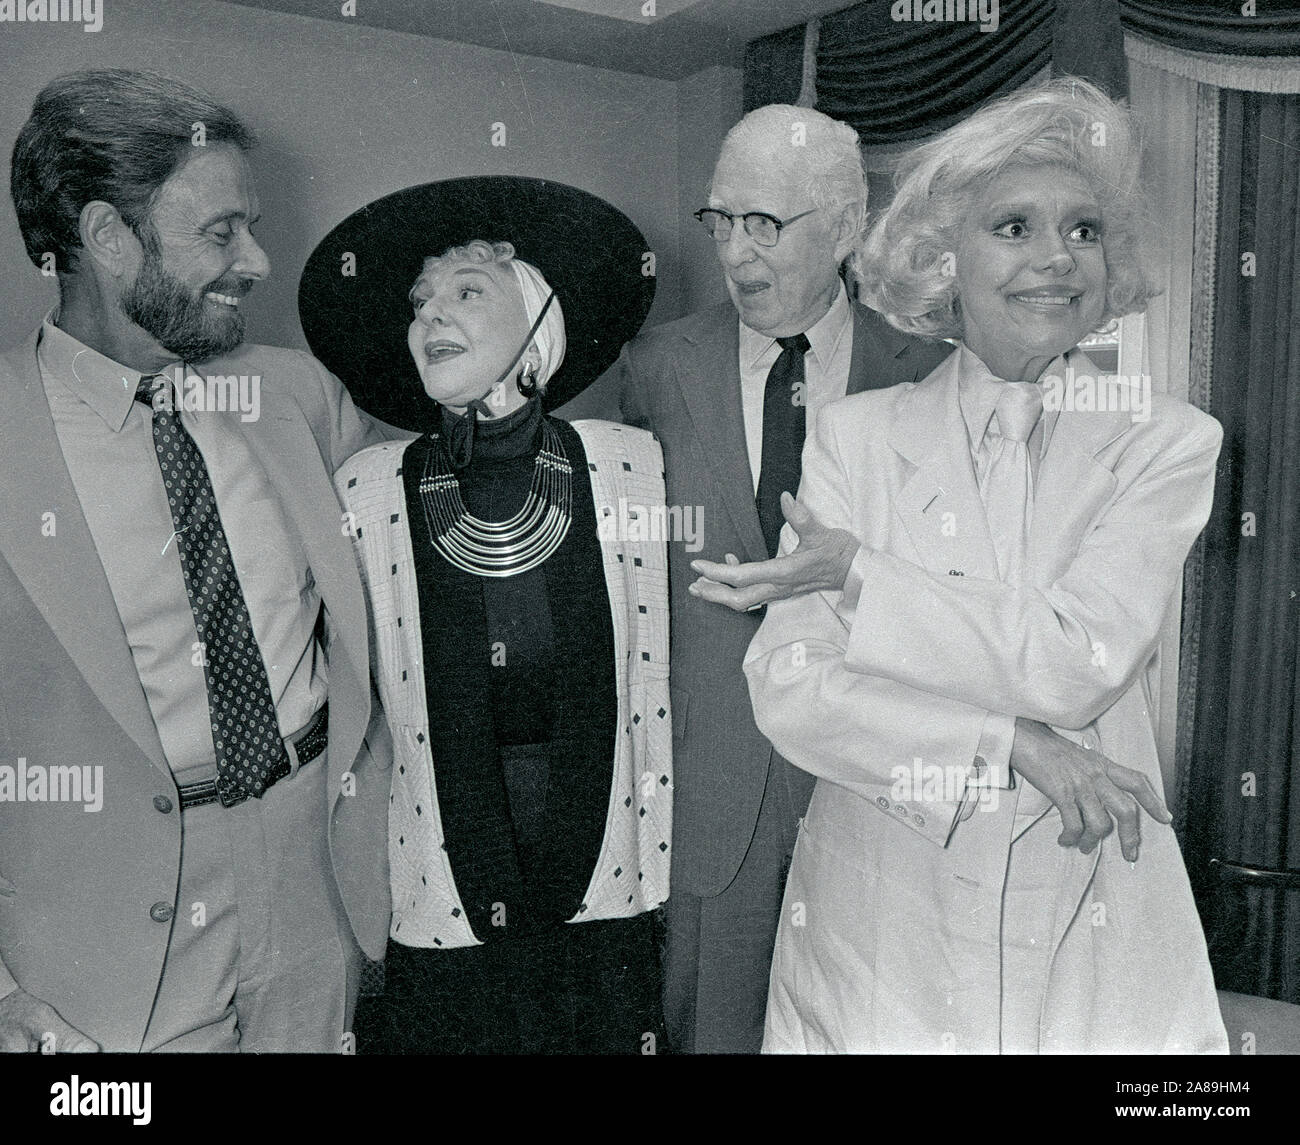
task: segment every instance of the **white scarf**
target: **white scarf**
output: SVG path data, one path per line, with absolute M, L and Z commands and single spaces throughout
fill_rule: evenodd
M 538 387 L 544 387 L 561 366 L 565 356 L 566 340 L 563 314 L 557 294 L 551 303 L 543 320 L 533 336 L 532 342 L 538 349 L 540 357 L 537 379 Z M 532 326 L 552 292 L 551 288 L 541 273 L 532 264 L 515 257 L 510 262 L 521 290 L 528 326 Z

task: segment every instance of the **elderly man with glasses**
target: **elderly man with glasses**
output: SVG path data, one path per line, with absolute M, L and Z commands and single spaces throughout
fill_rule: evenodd
M 797 492 L 805 426 L 824 403 L 863 390 L 921 380 L 943 359 L 947 348 L 901 334 L 847 296 L 839 271 L 859 243 L 868 195 L 854 129 L 810 109 L 774 104 L 748 113 L 726 136 L 715 168 L 708 205 L 695 214 L 715 240 L 730 300 L 638 336 L 604 377 L 559 412 L 569 420 L 596 416 L 651 429 L 663 443 L 668 505 L 694 508 L 701 525 L 689 551 L 682 537 L 670 536 L 671 683 L 674 729 L 674 826 L 665 954 L 665 1016 L 673 1051 L 757 1053 L 761 1045 L 768 978 L 786 870 L 813 781 L 777 754 L 755 725 L 741 663 L 762 613 L 738 611 L 696 595 L 691 560 L 760 561 L 775 557 L 783 518 L 781 494 Z M 818 563 L 840 561 L 842 550 L 813 531 L 786 561 L 797 562 L 797 578 L 815 584 Z

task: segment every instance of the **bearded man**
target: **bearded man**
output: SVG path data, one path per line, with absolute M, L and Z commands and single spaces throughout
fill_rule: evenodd
M 0 363 L 0 791 L 0 1050 L 345 1051 L 362 952 L 381 957 L 390 916 L 385 837 L 391 742 L 371 689 L 364 596 L 330 477 L 350 454 L 390 434 L 356 410 L 338 381 L 306 353 L 242 344 L 244 298 L 271 268 L 253 233 L 259 206 L 246 156 L 254 139 L 233 113 L 196 90 L 157 75 L 108 69 L 59 77 L 40 93 L 14 147 L 10 187 L 29 259 L 58 271 L 60 304 Z

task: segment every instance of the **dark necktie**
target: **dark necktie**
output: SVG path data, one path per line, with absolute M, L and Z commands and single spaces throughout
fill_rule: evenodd
M 780 532 L 785 520 L 780 503 L 781 491 L 797 494 L 801 473 L 801 456 L 805 435 L 805 354 L 810 346 L 807 335 L 801 334 L 776 339 L 782 351 L 768 373 L 764 394 L 761 468 L 756 501 L 760 523 L 769 556 L 775 556 L 778 550 Z
M 138 384 L 135 399 L 153 408 L 152 434 L 175 529 L 175 541 L 199 640 L 218 772 L 217 787 L 221 803 L 229 807 L 251 796 L 259 798 L 272 783 L 290 773 L 291 766 L 278 726 L 270 684 L 238 580 L 203 457 L 169 403 L 152 401 L 157 384 L 169 385 L 164 377 L 143 377 Z

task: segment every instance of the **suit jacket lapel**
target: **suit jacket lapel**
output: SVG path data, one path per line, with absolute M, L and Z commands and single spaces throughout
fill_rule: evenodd
M 911 392 L 901 405 L 889 435 L 890 445 L 915 468 L 895 500 L 895 509 L 917 550 L 924 567 L 934 574 L 998 579 L 998 565 L 970 458 L 969 440 L 957 397 L 957 354 L 951 355 L 934 375 Z
M 3 356 L 0 383 L 8 409 L 0 423 L 0 549 L 40 613 L 104 707 L 157 767 L 170 774 L 115 603 L 64 459 L 40 378 L 34 332 L 19 348 Z M 43 535 L 43 513 L 52 513 L 53 535 Z
M 767 547 L 763 538 L 753 494 L 753 478 L 748 459 L 739 370 L 739 325 L 735 309 L 728 303 L 710 313 L 711 321 L 696 334 L 685 336 L 695 349 L 691 365 L 678 377 L 683 396 L 713 474 L 718 495 L 726 507 L 745 552 L 736 554 L 750 560 L 767 560 Z
M 970 459 L 969 440 L 957 400 L 957 354 L 952 354 L 933 377 L 917 387 L 900 410 L 890 434 L 890 445 L 917 467 L 896 501 L 898 511 L 926 567 L 937 574 L 998 578 L 996 557 Z M 1079 537 L 1115 489 L 1114 472 L 1096 456 L 1131 427 L 1131 415 L 1123 411 L 1061 410 L 1039 473 L 1027 555 L 1027 583 L 1048 584 L 1056 578 L 1075 551 L 1061 539 Z M 1100 372 L 1082 353 L 1072 352 L 1066 359 L 1077 375 L 1097 377 Z
M 853 339 L 846 394 L 854 394 L 864 390 L 882 388 L 913 380 L 913 367 L 903 358 L 911 343 L 872 311 L 855 302 L 851 306 Z
M 1062 538 L 1080 538 L 1115 490 L 1116 480 L 1112 470 L 1096 455 L 1132 427 L 1132 414 L 1122 410 L 1086 410 L 1061 409 L 1040 468 L 1027 551 L 1027 574 L 1034 585 L 1054 582 L 1074 553 L 1074 543 L 1062 544 Z M 1065 360 L 1076 376 L 1100 377 L 1101 372 L 1082 352 L 1072 351 Z
M 38 372 L 35 332 L 22 346 L 0 358 L 0 385 L 10 409 L 0 423 L 0 550 L 42 615 L 104 707 L 160 770 L 171 775 L 108 583 L 64 460 Z M 368 650 L 365 606 L 350 544 L 343 535 L 341 511 L 307 419 L 263 389 L 261 418 L 241 426 L 285 509 L 285 519 L 301 540 L 330 621 L 330 710 L 351 718 L 330 721 L 330 770 L 342 772 L 352 765 L 365 733 L 369 698 Z M 42 513 L 54 512 L 55 535 L 42 536 Z M 220 362 L 205 363 L 205 370 L 221 372 Z

